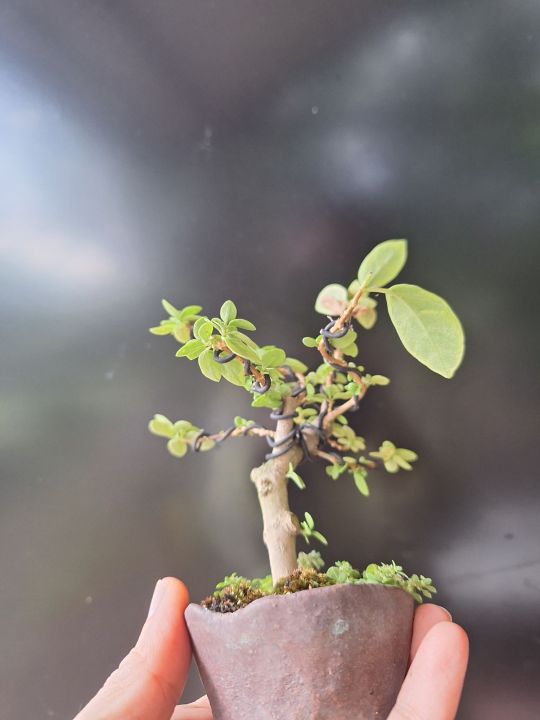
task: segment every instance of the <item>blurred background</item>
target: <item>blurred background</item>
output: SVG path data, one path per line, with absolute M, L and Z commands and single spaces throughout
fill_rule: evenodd
M 414 473 L 372 477 L 369 501 L 345 478 L 334 485 L 319 466 L 304 465 L 308 491 L 291 490 L 293 508 L 311 511 L 330 543 L 326 560 L 348 559 L 357 565 L 392 559 L 434 578 L 444 603 L 472 637 L 470 670 L 459 717 L 465 720 L 533 720 L 540 713 L 540 575 L 538 451 L 538 273 L 540 257 L 540 5 L 533 0 L 362 2 L 355 0 L 229 0 L 153 0 L 3 0 L 0 6 L 0 423 L 1 472 L 0 485 L 0 698 L 5 719 L 72 718 L 136 640 L 156 579 L 170 573 L 184 579 L 196 600 L 209 593 L 217 580 L 233 570 L 251 576 L 267 572 L 257 499 L 248 474 L 266 450 L 259 440 L 235 440 L 216 451 L 175 461 L 145 426 L 155 411 L 214 430 L 227 426 L 234 414 L 260 418 L 243 392 L 204 380 L 195 365 L 175 358 L 176 342 L 147 334 L 162 317 L 161 296 L 180 306 L 198 302 L 212 315 L 229 296 L 256 326 L 259 343 L 277 342 L 309 363 L 316 358 L 299 340 L 321 327 L 312 301 L 326 283 L 351 281 L 366 250 L 389 237 L 408 237 L 411 255 L 402 281 L 417 282 L 448 298 L 463 320 L 469 344 L 464 365 L 452 383 L 428 372 L 403 351 L 382 309 L 377 327 L 362 338 L 361 357 L 368 370 L 391 376 L 393 384 L 368 396 L 353 424 L 375 444 L 387 437 L 421 454 Z M 186 696 L 190 700 L 202 692 L 194 672 Z

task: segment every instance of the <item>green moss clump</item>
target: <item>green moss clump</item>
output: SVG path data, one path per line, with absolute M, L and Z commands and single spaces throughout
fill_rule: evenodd
M 325 564 L 319 553 L 313 551 L 307 554 L 301 552 L 298 557 L 298 568 L 289 575 L 273 585 L 271 576 L 251 580 L 233 573 L 217 584 L 215 593 L 200 603 L 206 608 L 213 611 L 223 613 L 233 612 L 260 598 L 271 595 L 283 595 L 316 588 L 339 584 L 376 584 L 397 587 L 409 593 L 420 604 L 424 598 L 431 598 L 436 591 L 430 578 L 414 574 L 409 577 L 396 562 L 376 564 L 370 564 L 362 573 L 346 561 L 338 561 L 324 572 L 319 572 Z
M 323 573 L 320 573 L 313 569 L 308 569 L 298 568 L 288 576 L 279 580 L 274 587 L 274 595 L 281 595 L 322 587 L 334 584 L 332 580 Z
M 252 582 L 243 578 L 239 578 L 238 581 L 227 585 L 202 601 L 202 606 L 215 612 L 226 613 L 233 612 L 264 596 L 266 594 L 259 589 L 253 587 Z

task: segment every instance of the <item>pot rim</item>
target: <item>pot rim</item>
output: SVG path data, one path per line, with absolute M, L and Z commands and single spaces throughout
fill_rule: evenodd
M 252 606 L 256 604 L 260 607 L 260 602 L 286 602 L 295 602 L 294 598 L 307 592 L 311 593 L 323 591 L 332 592 L 339 592 L 344 590 L 351 591 L 365 591 L 368 587 L 370 592 L 374 590 L 397 591 L 405 594 L 413 604 L 415 600 L 411 595 L 401 588 L 394 586 L 377 583 L 364 583 L 360 584 L 346 583 L 337 583 L 332 585 L 302 590 L 293 593 L 289 593 L 278 595 L 268 595 L 258 598 L 247 605 L 232 612 L 224 613 L 214 611 L 204 607 L 199 603 L 191 602 L 185 610 L 198 608 L 195 612 L 209 613 L 213 616 L 219 616 L 227 622 L 232 622 L 231 618 L 237 617 L 241 613 L 245 616 Z

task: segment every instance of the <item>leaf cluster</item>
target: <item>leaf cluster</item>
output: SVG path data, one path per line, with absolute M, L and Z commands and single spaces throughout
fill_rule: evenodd
M 409 577 L 402 568 L 393 561 L 388 564 L 383 563 L 379 564 L 372 563 L 362 572 L 356 569 L 347 561 L 338 561 L 326 571 L 327 576 L 331 578 L 335 583 L 358 584 L 378 584 L 397 587 L 411 594 L 418 603 L 422 603 L 423 597 L 430 598 L 436 593 L 436 589 L 433 585 L 431 579 L 420 575 L 414 574 Z
M 174 423 L 164 415 L 157 413 L 149 423 L 148 427 L 151 433 L 168 439 L 167 448 L 172 455 L 179 458 L 184 456 L 187 452 L 189 448 L 200 434 L 202 429 L 185 420 L 180 420 Z M 206 451 L 211 449 L 216 445 L 212 439 L 202 436 L 198 449 L 202 451 Z
M 233 573 L 217 584 L 214 594 L 201 603 L 209 609 L 219 612 L 232 612 L 263 596 L 287 594 L 337 584 L 376 584 L 400 588 L 411 595 L 418 603 L 422 603 L 424 598 L 430 598 L 437 592 L 430 578 L 415 574 L 408 576 L 396 562 L 378 564 L 372 563 L 362 572 L 356 569 L 347 561 L 338 561 L 323 573 L 324 562 L 318 552 L 312 551 L 308 553 L 298 553 L 298 569 L 273 585 L 271 577 L 249 579 Z
M 370 295 L 384 293 L 390 318 L 405 349 L 414 357 L 430 369 L 446 378 L 451 378 L 461 363 L 464 352 L 464 333 L 458 318 L 444 299 L 416 285 L 400 284 L 385 288 L 401 271 L 407 259 L 407 242 L 403 240 L 388 240 L 376 246 L 361 263 L 357 277 L 348 287 L 333 283 L 325 287 L 317 297 L 315 309 L 323 315 L 338 316 L 345 310 L 349 301 L 364 287 L 365 291 L 355 307 L 352 316 L 364 329 L 370 329 L 376 322 L 375 300 Z M 318 338 L 304 338 L 305 344 L 316 346 Z
M 302 552 L 298 553 L 297 562 L 298 567 L 302 569 L 312 569 L 318 571 L 322 570 L 326 564 L 318 551 L 313 550 L 308 553 Z
M 328 541 L 320 532 L 315 529 L 315 523 L 313 518 L 311 514 L 305 511 L 304 516 L 304 520 L 300 522 L 301 532 L 306 542 L 309 544 L 312 539 L 318 540 L 322 545 L 328 545 Z
M 390 473 L 396 473 L 401 469 L 409 471 L 412 470 L 411 462 L 417 461 L 418 457 L 414 451 L 403 448 L 397 448 L 391 441 L 385 440 L 380 447 L 378 451 L 373 451 L 369 453 L 370 456 L 382 460 L 385 468 Z
M 168 314 L 168 318 L 162 320 L 158 326 L 150 328 L 151 333 L 157 335 L 171 335 L 179 342 L 184 343 L 189 340 L 192 326 L 197 320 L 202 307 L 198 305 L 189 305 L 180 310 L 176 308 L 167 300 L 163 299 L 162 306 Z
M 175 354 L 193 361 L 197 360 L 201 373 L 210 380 L 218 383 L 222 379 L 253 393 L 253 406 L 277 409 L 281 404 L 283 396 L 289 392 L 287 376 L 295 382 L 294 373 L 304 373 L 308 368 L 297 359 L 288 357 L 283 349 L 273 345 L 259 346 L 247 333 L 255 331 L 256 327 L 251 321 L 237 317 L 237 308 L 231 300 L 224 301 L 218 316 L 210 318 L 199 314 L 202 308 L 198 306 L 189 306 L 181 311 L 176 310 L 169 302 L 164 300 L 162 305 L 171 315 L 158 326 L 150 329 L 152 333 L 161 335 L 172 334 L 183 345 Z M 268 384 L 269 392 L 260 392 Z
M 363 571 L 362 578 L 364 582 L 372 584 L 380 584 L 398 587 L 412 595 L 418 603 L 422 603 L 424 597 L 430 599 L 437 591 L 432 582 L 431 578 L 415 574 L 408 576 L 403 570 L 403 568 L 392 561 L 390 564 L 371 564 Z

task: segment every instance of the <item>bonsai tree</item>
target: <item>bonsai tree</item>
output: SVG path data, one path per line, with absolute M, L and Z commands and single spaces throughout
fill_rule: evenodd
M 370 565 L 362 574 L 346 562 L 338 563 L 322 575 L 322 559 L 317 552 L 296 554 L 296 540 L 301 534 L 309 544 L 313 539 L 327 545 L 326 538 L 317 530 L 312 516 L 307 512 L 300 521 L 289 507 L 288 488 L 290 481 L 302 490 L 306 487 L 297 467 L 306 459 L 321 462 L 332 481 L 348 475 L 362 496 L 369 497 L 369 476 L 380 469 L 390 473 L 410 470 L 418 455 L 384 438 L 378 448 L 367 449 L 365 440 L 349 425 L 349 416 L 358 409 L 367 392 L 389 385 L 390 379 L 359 364 L 359 337 L 373 327 L 378 317 L 378 298 L 385 297 L 389 316 L 405 349 L 427 368 L 447 379 L 453 376 L 464 354 L 464 336 L 461 324 L 449 305 L 439 296 L 412 284 L 392 284 L 407 260 L 407 241 L 391 239 L 374 247 L 360 264 L 357 275 L 348 286 L 330 283 L 318 295 L 314 309 L 326 318 L 319 332 L 303 338 L 303 344 L 314 351 L 314 365 L 310 368 L 277 345 L 260 345 L 248 334 L 257 330 L 251 321 L 238 317 L 236 305 L 229 299 L 222 304 L 218 317 L 207 317 L 197 304 L 178 309 L 163 299 L 163 306 L 168 316 L 149 332 L 158 335 L 171 335 L 181 345 L 175 356 L 198 362 L 201 373 L 212 382 L 228 381 L 252 397 L 252 407 L 269 409 L 269 425 L 237 416 L 229 428 L 209 432 L 187 420 L 173 421 L 158 413 L 149 423 L 150 432 L 167 439 L 167 449 L 179 459 L 189 451 L 208 452 L 224 441 L 244 437 L 264 438 L 270 447 L 262 463 L 250 472 L 257 491 L 263 519 L 263 538 L 268 552 L 271 576 L 250 582 L 233 574 L 217 587 L 216 598 L 206 606 L 228 611 L 270 592 L 286 592 L 333 583 L 378 583 L 396 585 L 410 592 L 418 601 L 434 592 L 430 579 L 415 575 L 409 578 L 397 564 Z M 219 606 L 225 595 L 233 606 Z

